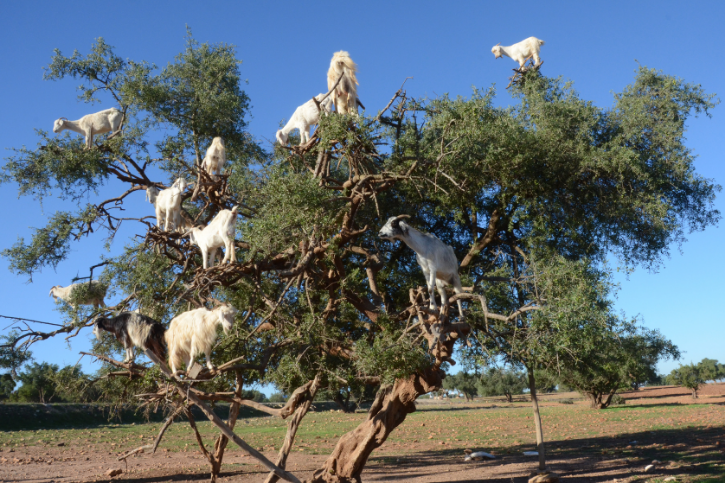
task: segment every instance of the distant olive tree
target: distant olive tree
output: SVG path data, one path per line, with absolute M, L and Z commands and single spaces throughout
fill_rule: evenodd
M 564 384 L 577 390 L 588 398 L 593 409 L 602 409 L 608 407 L 618 391 L 639 387 L 650 379 L 656 377 L 656 365 L 659 360 L 678 359 L 680 354 L 676 346 L 657 331 L 638 327 L 632 323 L 618 325 L 613 320 L 611 331 L 603 333 L 592 341 L 589 350 L 580 352 L 578 361 L 570 363 L 566 361 L 558 366 L 559 378 Z
M 486 396 L 505 396 L 508 403 L 512 402 L 514 395 L 522 394 L 523 390 L 528 387 L 527 376 L 525 372 L 512 369 L 494 368 L 490 368 L 483 373 L 479 379 L 477 386 L 481 395 Z
M 669 380 L 670 380 L 675 384 L 691 390 L 692 398 L 697 400 L 699 387 L 707 381 L 703 376 L 700 366 L 692 363 L 686 365 L 682 365 L 671 372 Z
M 478 388 L 477 383 L 478 377 L 474 374 L 472 374 L 462 371 L 455 374 L 448 374 L 443 382 L 443 388 L 454 391 L 457 391 L 464 395 L 467 401 L 471 401 L 478 393 Z

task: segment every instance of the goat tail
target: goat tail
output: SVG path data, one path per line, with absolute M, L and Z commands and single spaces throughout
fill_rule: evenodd
M 537 40 L 539 46 L 542 46 L 546 43 L 542 40 L 538 39 Z

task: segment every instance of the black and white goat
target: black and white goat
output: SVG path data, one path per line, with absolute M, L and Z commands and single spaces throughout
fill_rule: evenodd
M 101 337 L 101 330 L 111 333 L 124 347 L 126 351 L 126 358 L 124 362 L 131 362 L 134 358 L 134 346 L 152 351 L 156 356 L 163 360 L 166 355 L 164 340 L 165 329 L 163 325 L 151 318 L 135 312 L 124 312 L 116 316 L 108 318 L 98 317 L 95 322 L 93 333 L 100 341 Z
M 445 284 L 452 285 L 456 294 L 462 293 L 463 289 L 458 272 L 459 264 L 452 248 L 432 234 L 420 232 L 401 220 L 410 217 L 409 215 L 401 215 L 389 218 L 378 234 L 380 238 L 392 241 L 397 239 L 403 242 L 415 251 L 417 260 L 425 276 L 430 298 L 429 309 L 437 310 L 434 292 L 436 286 L 441 298 L 442 304 L 446 304 L 448 300 L 445 289 Z M 457 303 L 460 316 L 463 316 L 462 306 L 459 299 Z

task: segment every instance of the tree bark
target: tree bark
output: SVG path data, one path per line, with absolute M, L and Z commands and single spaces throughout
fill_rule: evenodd
M 210 481 L 212 483 L 216 483 L 220 472 L 223 460 L 224 452 L 229 440 L 227 436 L 220 434 L 216 441 Z M 233 402 L 230 407 L 229 420 L 228 418 L 227 424 L 230 429 L 234 429 L 238 416 L 240 408 L 239 402 Z M 237 370 L 236 375 L 235 397 L 241 398 L 242 392 L 242 380 L 241 373 Z
M 337 392 L 334 398 L 334 403 L 335 401 L 344 413 L 350 413 L 354 412 L 354 409 L 350 407 L 349 400 L 349 394 L 347 398 L 348 399 L 344 399 L 341 393 Z
M 404 421 L 408 414 L 416 410 L 415 399 L 421 395 L 440 388 L 444 372 L 439 369 L 428 369 L 424 373 L 413 375 L 406 379 L 396 380 L 393 386 L 381 387 L 365 421 L 352 431 L 342 436 L 338 442 L 333 452 L 324 463 L 323 467 L 315 472 L 310 483 L 361 483 L 360 476 L 371 453 L 383 444 L 391 432 Z
M 532 368 L 527 367 L 529 385 L 535 424 L 537 449 L 539 461 L 539 471 L 546 471 L 546 460 L 544 440 L 537 395 L 534 373 Z
M 296 436 L 296 433 L 302 420 L 309 410 L 318 388 L 318 379 L 317 376 L 309 387 L 309 391 L 305 395 L 305 400 L 298 405 L 293 416 L 288 422 L 288 427 L 285 439 L 280 449 L 276 464 L 280 469 L 286 469 L 286 462 Z M 275 483 L 279 481 L 279 477 L 274 472 L 270 472 L 266 478 L 264 483 Z

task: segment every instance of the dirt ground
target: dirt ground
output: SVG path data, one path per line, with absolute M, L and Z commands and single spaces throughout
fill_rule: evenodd
M 557 395 L 544 402 L 542 410 L 546 435 L 549 467 L 561 475 L 564 482 L 618 482 L 651 481 L 710 482 L 725 481 L 725 384 L 706 386 L 699 400 L 692 400 L 688 391 L 673 387 L 651 388 L 625 394 L 627 405 L 600 411 L 590 410 L 583 399 L 569 404 L 566 395 Z M 526 404 L 504 404 L 421 401 L 419 407 L 379 450 L 374 452 L 362 476 L 365 482 L 464 482 L 525 483 L 536 466 L 536 458 L 522 455 L 522 451 L 532 449 L 530 412 Z M 116 433 L 98 427 L 89 431 L 61 430 L 39 440 L 37 435 L 46 432 L 0 432 L 0 482 L 106 482 L 117 481 L 146 483 L 167 482 L 202 482 L 208 480 L 208 465 L 196 447 L 181 444 L 172 438 L 153 455 L 143 454 L 129 458 L 127 465 L 117 460 L 118 454 L 145 442 L 152 427 L 119 428 Z M 291 454 L 287 468 L 301 479 L 307 479 L 323 462 L 341 433 L 354 427 L 365 414 L 347 415 L 329 412 L 308 415 L 322 430 L 310 424 L 305 434 L 301 429 L 298 448 Z M 236 448 L 231 448 L 225 458 L 221 482 L 261 483 L 266 475 L 265 468 Z M 283 435 L 283 425 L 273 425 L 270 418 L 258 418 L 239 429 L 242 437 L 258 446 L 270 460 L 275 460 L 274 443 Z M 465 448 L 491 452 L 498 457 L 494 460 L 463 463 Z M 105 475 L 109 469 L 123 469 L 122 475 L 111 478 Z M 210 425 L 205 431 L 210 437 L 215 432 Z M 650 470 L 645 470 L 655 459 L 659 461 Z M 98 439 L 97 434 L 109 434 L 105 439 Z

